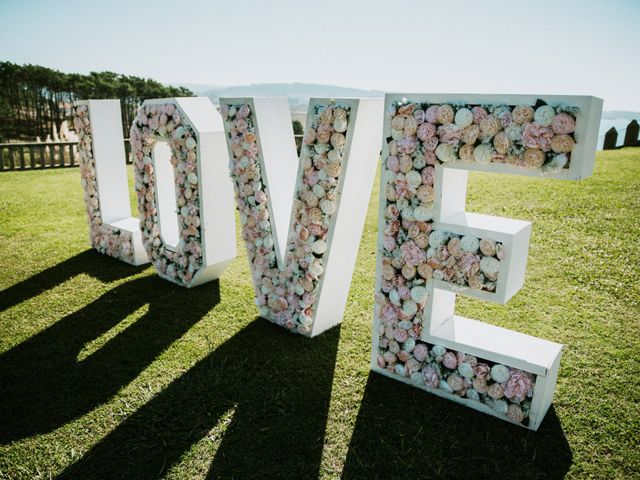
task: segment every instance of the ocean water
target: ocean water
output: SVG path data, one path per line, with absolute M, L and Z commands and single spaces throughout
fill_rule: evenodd
M 621 117 L 610 116 L 604 113 L 600 125 L 597 148 L 598 150 L 602 149 L 605 134 L 611 127 L 615 127 L 618 132 L 617 145 L 622 145 L 626 131 L 627 126 L 631 120 L 628 115 Z M 640 123 L 640 113 L 635 117 Z

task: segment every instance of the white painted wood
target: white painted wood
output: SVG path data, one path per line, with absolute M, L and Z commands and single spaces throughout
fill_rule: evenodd
M 265 192 L 268 196 L 269 210 L 273 220 L 272 224 L 274 240 L 274 246 L 278 266 L 282 271 L 285 267 L 285 255 L 292 214 L 292 207 L 296 183 L 299 173 L 299 164 L 293 131 L 288 99 L 284 98 L 222 98 L 221 102 L 232 104 L 248 104 L 254 114 L 257 142 L 260 152 L 260 166 L 264 176 Z M 310 121 L 309 115 L 306 122 Z
M 327 105 L 332 99 L 341 105 L 350 107 L 348 128 L 345 134 L 347 140 L 342 161 L 342 171 L 336 193 L 336 211 L 331 217 L 326 251 L 323 256 L 324 272 L 318 284 L 310 336 L 317 335 L 341 322 L 345 308 L 358 249 L 379 156 L 379 139 L 382 133 L 383 99 L 359 99 L 343 98 L 337 99 L 311 98 L 305 128 L 310 128 L 314 118 L 313 112 L 316 106 Z M 287 99 L 271 98 L 220 98 L 221 104 L 237 105 L 246 104 L 251 107 L 255 121 L 260 167 L 265 179 L 270 218 L 274 219 L 271 230 L 278 235 L 274 240 L 278 269 L 285 270 L 288 261 L 285 255 L 287 242 L 292 224 L 292 206 L 297 182 L 302 182 L 303 170 L 296 153 L 289 109 Z
M 176 211 L 176 197 L 174 169 L 170 162 L 171 156 L 171 149 L 167 141 L 158 140 L 153 149 L 151 157 L 154 165 L 154 173 L 156 177 L 156 200 L 158 207 L 158 218 L 161 238 L 166 248 L 175 251 L 180 238 L 177 212 Z
M 334 224 L 330 230 L 329 244 L 334 246 L 328 250 L 325 272 L 320 285 L 320 294 L 312 333 L 313 337 L 341 322 L 346 304 L 368 206 L 379 157 L 379 139 L 382 133 L 383 99 L 363 99 L 342 101 L 351 105 L 351 117 L 347 138 L 351 138 L 346 147 L 343 162 L 344 173 L 338 186 L 338 210 L 333 219 Z
M 143 105 L 173 103 L 185 120 L 193 129 L 198 144 L 197 155 L 198 188 L 201 225 L 201 242 L 203 253 L 203 265 L 197 272 L 187 287 L 193 287 L 211 281 L 219 277 L 236 256 L 235 227 L 235 206 L 233 186 L 228 173 L 228 160 L 226 142 L 222 118 L 208 97 L 183 97 L 177 98 L 154 99 L 145 101 Z M 174 210 L 178 208 L 174 193 L 172 197 Z
M 131 235 L 134 265 L 141 265 L 149 262 L 143 245 L 138 221 L 132 216 L 131 211 L 122 126 L 120 100 L 91 100 L 76 102 L 88 106 L 93 146 L 93 153 L 95 165 L 97 186 L 101 218 L 105 226 L 119 229 Z
M 424 328 L 422 337 L 423 341 L 440 345 L 498 363 L 500 363 L 536 374 L 545 376 L 562 349 L 562 345 L 489 324 L 455 315 L 450 317 L 431 332 Z

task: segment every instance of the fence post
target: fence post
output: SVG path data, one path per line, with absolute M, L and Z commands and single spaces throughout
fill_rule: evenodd
M 615 127 L 611 127 L 605 134 L 603 146 L 603 150 L 615 149 L 617 143 L 618 133 Z
M 623 146 L 638 146 L 638 138 L 640 131 L 640 126 L 637 121 L 638 120 L 633 119 L 629 124 L 626 129 Z

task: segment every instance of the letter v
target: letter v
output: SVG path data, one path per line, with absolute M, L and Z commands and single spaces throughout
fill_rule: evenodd
M 230 156 L 230 167 L 255 290 L 256 302 L 262 317 L 303 335 L 314 336 L 341 322 L 346 302 L 379 155 L 378 140 L 382 132 L 383 104 L 382 99 L 310 99 L 300 161 L 297 160 L 287 99 L 263 98 L 222 98 L 220 102 Z

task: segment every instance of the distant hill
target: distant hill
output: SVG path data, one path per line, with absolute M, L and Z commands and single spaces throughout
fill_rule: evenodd
M 384 92 L 336 86 L 304 83 L 260 83 L 260 84 L 220 87 L 215 86 L 187 85 L 190 89 L 200 95 L 209 97 L 217 104 L 220 97 L 240 97 L 253 96 L 276 97 L 288 97 L 292 110 L 306 110 L 310 97 L 374 97 L 383 96 Z
M 305 123 L 305 114 L 310 97 L 378 97 L 383 96 L 384 92 L 329 85 L 302 83 L 262 83 L 249 85 L 231 86 L 224 86 L 193 84 L 182 84 L 178 85 L 188 88 L 197 95 L 207 96 L 218 105 L 220 97 L 246 97 L 253 96 L 276 97 L 288 97 L 292 112 L 292 118 Z M 605 132 L 613 126 L 619 131 L 619 144 L 624 137 L 624 130 L 631 119 L 640 119 L 640 112 L 628 111 L 603 111 L 602 116 L 598 142 L 599 149 L 601 147 Z

